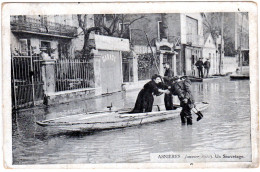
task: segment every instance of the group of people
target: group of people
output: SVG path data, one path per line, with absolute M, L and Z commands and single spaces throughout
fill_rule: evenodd
M 166 110 L 173 110 L 177 108 L 173 103 L 173 96 L 178 96 L 182 110 L 180 114 L 182 124 L 192 125 L 192 115 L 191 110 L 195 108 L 194 101 L 191 91 L 190 86 L 191 88 L 191 82 L 186 76 L 180 77 L 174 76 L 174 74 L 170 67 L 169 63 L 163 63 L 165 69 L 164 78 L 156 74 L 152 76 L 151 81 L 145 84 L 143 88 L 139 93 L 134 108 L 131 112 L 134 113 L 138 113 L 151 112 L 153 108 L 154 96 L 159 96 L 164 93 L 164 101 Z M 203 116 L 200 111 L 195 112 L 198 116 L 197 120 L 200 120 Z
M 198 74 L 200 78 L 203 78 L 204 76 L 208 77 L 209 72 L 210 68 L 210 62 L 208 57 L 204 63 L 203 64 L 202 58 L 198 58 L 200 59 L 196 62 L 194 67 L 196 66 L 198 70 Z M 195 75 L 195 69 L 193 69 L 193 75 Z M 203 71 L 203 67 L 204 69 L 204 74 Z

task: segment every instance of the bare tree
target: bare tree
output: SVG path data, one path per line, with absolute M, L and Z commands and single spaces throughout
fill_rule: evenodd
M 143 15 L 139 17 L 133 19 L 129 19 L 128 16 L 130 15 L 126 14 L 109 14 L 103 15 L 105 14 L 101 14 L 99 15 L 95 15 L 95 26 L 97 26 L 101 28 L 101 34 L 111 36 L 124 37 L 124 35 L 130 30 L 128 30 L 129 28 L 124 27 L 125 24 L 129 25 L 129 26 L 138 20 L 145 18 Z
M 204 30 L 204 33 L 212 33 L 210 34 L 214 37 L 212 38 L 216 38 L 216 36 L 220 33 L 221 29 L 221 13 L 210 13 L 210 16 L 209 14 L 204 17 L 203 23 L 204 27 L 203 26 Z
M 88 18 L 87 14 L 82 15 L 80 14 L 77 15 L 79 27 L 81 28 L 84 35 L 84 42 L 82 50 L 82 58 L 89 58 L 90 53 L 89 42 L 89 38 L 90 34 L 92 31 L 96 31 L 100 30 L 100 27 L 93 27 L 87 28 L 87 16 Z

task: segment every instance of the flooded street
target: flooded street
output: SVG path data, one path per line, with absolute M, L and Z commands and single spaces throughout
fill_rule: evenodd
M 103 110 L 112 103 L 115 109 L 125 107 L 133 107 L 139 90 L 117 93 L 95 99 L 77 101 L 48 107 L 39 107 L 27 110 L 20 111 L 13 114 L 13 127 L 12 131 L 13 139 L 13 164 L 59 164 L 82 163 L 123 163 L 150 162 L 150 153 L 169 152 L 229 151 L 240 152 L 251 152 L 250 131 L 250 99 L 249 80 L 230 81 L 229 78 L 221 78 L 192 84 L 193 93 L 196 101 L 205 101 L 211 103 L 207 110 L 203 111 L 204 117 L 201 121 L 197 122 L 194 115 L 193 126 L 182 126 L 179 118 L 162 122 L 120 129 L 108 130 L 89 133 L 82 133 L 78 132 L 70 133 L 54 133 L 46 128 L 37 125 L 35 121 L 85 112 L 90 111 Z M 163 96 L 157 97 L 154 104 L 162 104 Z M 250 161 L 250 158 L 245 161 Z

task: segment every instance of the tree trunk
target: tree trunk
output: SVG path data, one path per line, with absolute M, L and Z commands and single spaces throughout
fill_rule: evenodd
M 89 57 L 89 53 L 90 55 L 89 50 L 89 33 L 85 33 L 84 36 L 84 43 L 83 47 L 82 58 L 84 58 L 88 59 Z

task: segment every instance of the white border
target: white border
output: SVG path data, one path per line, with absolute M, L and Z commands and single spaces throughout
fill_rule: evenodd
M 258 65 L 257 14 L 257 4 L 253 2 L 158 2 L 136 3 L 129 3 L 48 3 L 12 3 L 2 4 L 2 68 L 5 72 L 2 76 L 2 84 L 3 88 L 2 92 L 3 98 L 3 113 L 4 159 L 5 168 L 76 168 L 142 168 L 187 168 L 230 167 L 235 168 L 257 167 L 259 162 L 259 151 L 258 147 L 259 125 L 258 116 L 259 110 L 259 104 Z M 233 163 L 229 162 L 225 163 L 195 163 L 192 167 L 188 164 L 180 163 L 181 164 L 163 163 L 138 163 L 128 164 L 124 163 L 117 164 L 113 163 L 107 164 L 81 164 L 49 165 L 12 165 L 12 156 L 11 117 L 11 81 L 10 66 L 10 53 L 10 26 L 9 15 L 26 15 L 43 14 L 47 15 L 58 14 L 70 14 L 87 13 L 91 14 L 104 13 L 184 13 L 207 12 L 238 12 L 238 8 L 241 11 L 249 11 L 249 27 L 250 61 L 250 84 L 251 118 L 251 127 L 252 149 L 252 163 L 245 163 L 237 162 Z

